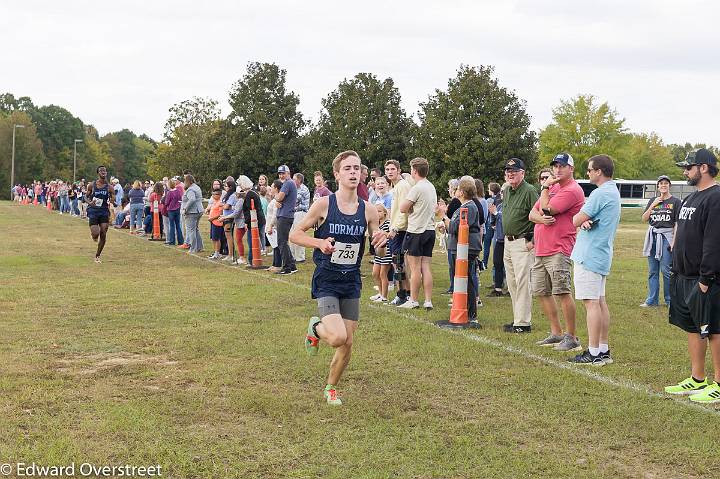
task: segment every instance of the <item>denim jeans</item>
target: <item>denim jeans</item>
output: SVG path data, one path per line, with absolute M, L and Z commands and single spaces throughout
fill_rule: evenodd
M 490 227 L 485 227 L 485 234 L 483 238 L 483 257 L 482 261 L 486 269 L 488 269 L 488 265 L 490 256 L 492 243 L 494 238 L 494 230 Z
M 175 244 L 177 238 L 177 245 L 183 244 L 184 240 L 181 226 L 180 221 L 180 209 L 176 210 L 168 210 L 168 222 L 167 243 L 171 244 Z
M 648 295 L 645 302 L 649 305 L 658 305 L 659 301 L 660 273 L 662 273 L 663 279 L 663 292 L 666 306 L 670 304 L 670 272 L 672 255 L 667 249 L 669 245 L 668 241 L 663 236 L 663 244 L 662 242 L 663 253 L 660 260 L 655 259 L 656 245 L 655 241 L 652 242 L 652 246 L 648 260 L 649 273 L 648 276 Z
M 142 229 L 143 225 L 143 219 L 142 215 L 144 207 L 142 203 L 137 204 L 130 204 L 130 224 L 131 228 L 133 227 L 138 230 Z
M 74 198 L 71 203 L 71 210 L 72 214 L 80 216 L 80 212 L 78 206 L 78 202 L 77 198 Z
M 125 222 L 124 221 L 126 214 L 125 212 L 119 212 L 116 216 L 115 221 L 115 225 L 118 226 L 123 226 L 121 225 Z
M 448 290 L 449 293 L 452 293 L 454 290 L 454 278 L 456 258 L 457 254 L 455 249 L 454 251 L 448 250 L 447 252 L 449 272 L 450 284 Z
M 69 213 L 70 211 L 69 197 L 67 195 L 63 196 L 59 196 L 60 202 L 60 212 L 63 213 Z

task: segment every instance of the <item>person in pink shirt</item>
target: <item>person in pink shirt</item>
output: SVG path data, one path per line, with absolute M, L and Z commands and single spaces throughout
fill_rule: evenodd
M 570 257 L 576 240 L 576 228 L 573 224 L 573 216 L 580 211 L 584 203 L 584 192 L 574 178 L 574 160 L 568 153 L 560 153 L 554 157 L 551 163 L 552 173 L 542 180 L 540 197 L 530 212 L 528 219 L 534 223 L 535 259 L 531 274 L 530 286 L 533 296 L 537 297 L 550 323 L 550 335 L 536 344 L 551 347 L 558 351 L 573 351 L 582 349 L 576 335 L 575 320 L 576 313 L 574 301 L 571 294 L 571 277 L 572 265 Z M 557 303 L 559 303 L 563 312 L 566 328 L 564 334 L 560 324 Z

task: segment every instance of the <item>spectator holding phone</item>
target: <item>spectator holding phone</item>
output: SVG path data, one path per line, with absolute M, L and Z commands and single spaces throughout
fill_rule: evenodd
M 601 366 L 612 363 L 608 341 L 610 317 L 605 295 L 606 280 L 611 268 L 614 239 L 620 219 L 620 195 L 616 184 L 612 179 L 614 168 L 614 161 L 608 155 L 595 155 L 588 160 L 587 175 L 591 183 L 596 185 L 582 209 L 573 218 L 573 225 L 581 228 L 571 255 L 574 265 L 574 283 L 576 299 L 582 300 L 585 307 L 588 333 L 588 349 L 568 360 L 573 363 L 587 365 Z
M 550 336 L 536 343 L 541 346 L 550 346 L 559 351 L 572 351 L 580 349 L 580 344 L 576 335 L 575 318 L 576 314 L 575 303 L 571 295 L 571 262 L 570 258 L 576 239 L 576 228 L 573 224 L 573 216 L 580 211 L 584 203 L 584 192 L 574 178 L 574 160 L 568 153 L 560 153 L 554 157 L 551 163 L 552 173 L 548 173 L 542 182 L 540 197 L 529 213 L 529 219 L 534 223 L 535 257 L 530 283 L 533 296 L 537 297 L 543 310 L 550 323 Z M 564 333 L 560 325 L 557 302 L 562 309 L 566 327 Z

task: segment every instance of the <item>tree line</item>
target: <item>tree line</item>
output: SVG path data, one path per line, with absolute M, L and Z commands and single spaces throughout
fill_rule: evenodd
M 546 165 L 556 152 L 567 151 L 577 159 L 576 177 L 584 176 L 585 160 L 596 153 L 608 153 L 617 160 L 617 177 L 629 178 L 651 178 L 660 174 L 681 175 L 673 163 L 682 160 L 689 149 L 707 145 L 667 145 L 654 133 L 629 133 L 620 114 L 606 103 L 600 103 L 591 95 L 580 95 L 563 101 L 553 111 L 553 122 L 538 133 L 531 129 L 525 101 L 499 83 L 492 66 L 461 66 L 443 89 L 436 89 L 412 116 L 401 107 L 401 95 L 392 78 L 381 79 L 370 73 L 360 73 L 343 81 L 323 99 L 317 121 L 309 122 L 298 109 L 300 96 L 286 88 L 286 71 L 273 63 L 250 62 L 243 76 L 228 91 L 229 114 L 223 115 L 216 99 L 194 97 L 171 106 L 160 142 L 125 129 L 100 136 L 92 125 L 87 125 L 63 108 L 53 105 L 36 107 L 29 98 L 6 93 L 0 96 L 0 182 L 8 186 L 12 125 L 21 124 L 27 127 L 17 131 L 16 180 L 23 183 L 35 178 L 72 178 L 72 159 L 74 139 L 83 140 L 77 154 L 78 178 L 93 177 L 96 166 L 104 163 L 120 181 L 176 175 L 190 169 L 205 188 L 213 178 L 244 174 L 252 178 L 274 172 L 281 163 L 308 176 L 319 170 L 331 179 L 331 161 L 339 150 L 355 149 L 368 167 L 381 167 L 388 158 L 396 159 L 404 165 L 418 155 L 431 160 L 431 178 L 442 192 L 448 179 L 468 174 L 489 180 L 501 180 L 503 163 L 510 157 L 523 158 L 532 174 Z

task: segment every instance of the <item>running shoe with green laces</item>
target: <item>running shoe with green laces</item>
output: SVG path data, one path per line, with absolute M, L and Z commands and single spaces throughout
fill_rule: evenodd
M 692 376 L 674 385 L 665 387 L 664 391 L 669 394 L 680 395 L 693 395 L 697 394 L 701 392 L 708 387 L 707 378 L 700 382 L 695 381 Z
M 704 404 L 709 404 L 716 403 L 720 402 L 720 386 L 716 383 L 711 384 L 713 385 L 709 385 L 700 392 L 691 396 L 690 399 L 691 401 Z
M 342 405 L 342 401 L 337 397 L 337 392 L 334 385 L 327 385 L 323 393 L 328 405 L 338 406 Z
M 307 331 L 304 342 L 307 354 L 313 356 L 317 354 L 319 349 L 319 338 L 315 335 L 314 328 L 321 320 L 317 317 L 311 317 L 309 322 Z

